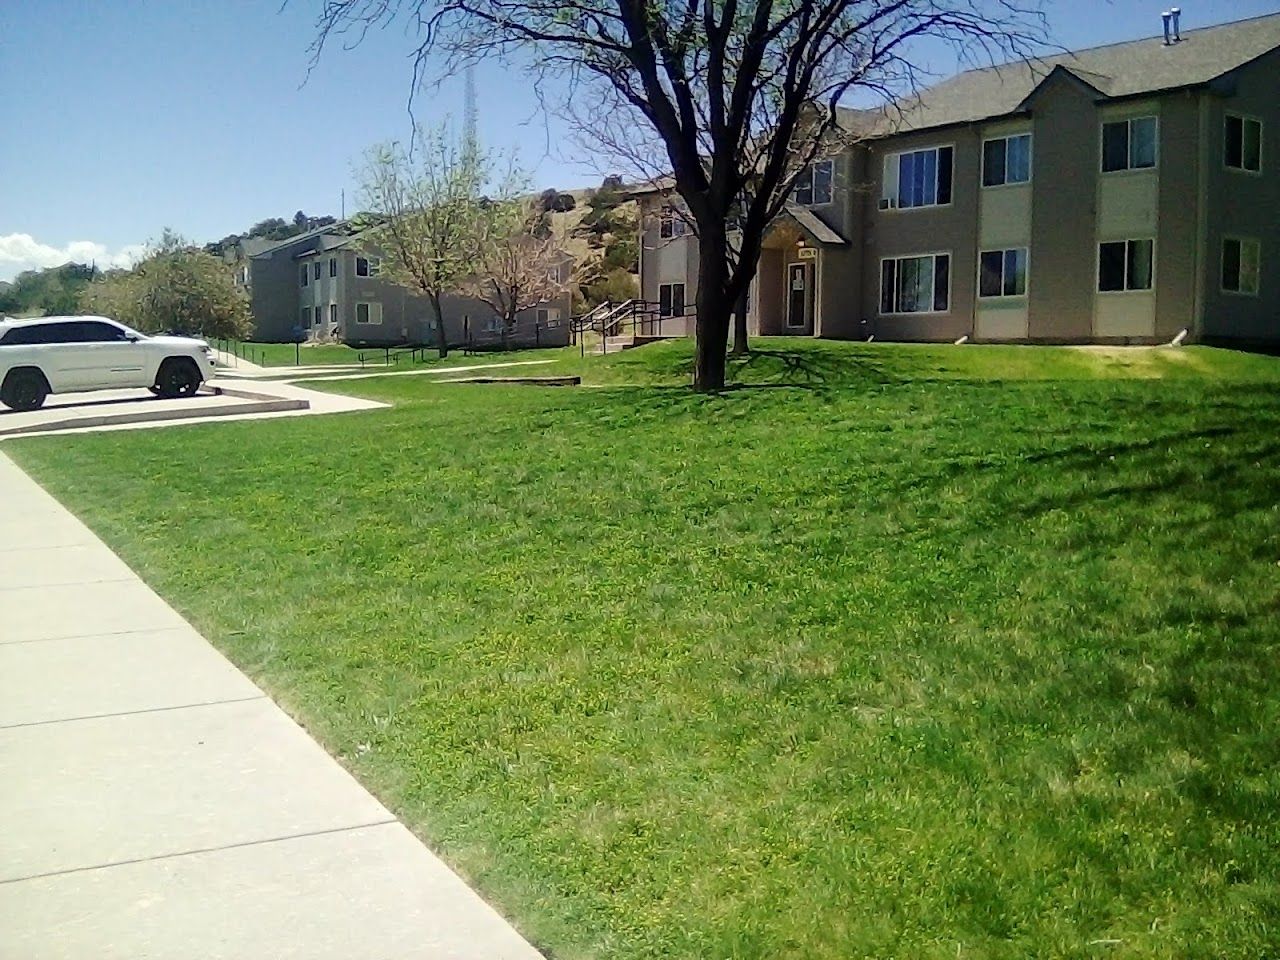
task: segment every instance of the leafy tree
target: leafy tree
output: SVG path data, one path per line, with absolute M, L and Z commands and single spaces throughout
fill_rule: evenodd
M 172 231 L 166 230 L 159 241 L 153 242 L 146 257 L 131 270 L 110 272 L 86 287 L 80 298 L 84 311 L 109 316 L 147 333 L 174 331 L 197 334 L 210 338 L 241 338 L 248 335 L 252 326 L 247 297 L 234 283 L 231 272 L 217 257 L 192 246 Z
M 19 316 L 74 314 L 78 307 L 80 293 L 97 272 L 91 265 L 68 263 L 54 267 L 21 272 L 9 287 L 0 292 L 0 314 Z
M 515 326 L 518 313 L 548 302 L 562 295 L 565 289 L 561 274 L 564 259 L 540 206 L 521 198 L 495 201 L 486 207 L 478 239 L 478 272 L 463 288 L 491 307 L 502 318 L 504 334 Z
M 488 178 L 489 160 L 472 144 L 461 142 L 444 126 L 417 132 L 417 148 L 412 155 L 396 142 L 379 145 L 368 152 L 361 175 L 363 194 L 376 224 L 363 234 L 365 244 L 381 253 L 383 274 L 427 297 L 436 315 L 438 356 L 447 357 L 448 344 L 441 299 L 472 281 L 491 219 L 490 204 L 482 192 Z
M 798 176 L 811 162 L 837 149 L 849 133 L 838 122 L 837 104 L 850 93 L 889 99 L 912 91 L 916 75 L 913 41 L 928 37 L 950 43 L 962 58 L 993 60 L 998 55 L 1026 55 L 1042 34 L 1044 19 L 1016 0 L 572 0 L 326 0 L 313 50 L 317 55 L 331 34 L 357 35 L 402 17 L 421 34 L 414 76 L 437 55 L 442 76 L 494 55 L 516 54 L 538 80 L 569 80 L 574 99 L 565 109 L 579 121 L 579 133 L 647 179 L 668 173 L 699 242 L 693 386 L 702 391 L 722 388 L 731 315 L 754 276 L 765 232 L 783 209 Z M 730 220 L 737 222 L 736 240 L 730 245 Z

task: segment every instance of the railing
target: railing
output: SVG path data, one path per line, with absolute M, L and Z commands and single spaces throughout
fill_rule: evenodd
M 605 302 L 580 317 L 571 319 L 571 329 L 581 347 L 581 353 L 585 356 L 585 343 L 582 335 L 592 330 L 600 336 L 602 354 L 609 352 L 609 340 L 629 335 L 633 338 L 662 335 L 661 325 L 663 318 L 658 304 L 639 299 L 630 299 L 622 302 Z

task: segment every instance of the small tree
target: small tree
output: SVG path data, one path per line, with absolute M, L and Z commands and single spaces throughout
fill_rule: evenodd
M 81 298 L 81 309 L 117 319 L 144 332 L 153 333 L 178 330 L 211 338 L 243 338 L 253 327 L 247 297 L 234 283 L 231 271 L 219 258 L 191 245 L 172 231 L 166 230 L 159 241 L 153 242 L 147 256 L 131 270 L 108 273 L 85 288 Z
M 383 255 L 383 274 L 427 297 L 436 315 L 438 356 L 447 357 L 448 344 L 441 299 L 463 287 L 474 275 L 489 214 L 482 192 L 487 175 L 488 161 L 474 146 L 457 140 L 444 125 L 416 133 L 417 150 L 412 154 L 396 141 L 376 146 L 367 155 L 361 178 L 364 197 L 375 225 L 365 232 L 366 243 Z
M 503 338 L 515 325 L 518 313 L 547 302 L 563 294 L 567 286 L 561 277 L 564 258 L 543 213 L 534 204 L 522 199 L 505 199 L 493 202 L 487 208 L 480 245 L 476 274 L 466 286 L 466 290 L 490 306 L 502 319 Z

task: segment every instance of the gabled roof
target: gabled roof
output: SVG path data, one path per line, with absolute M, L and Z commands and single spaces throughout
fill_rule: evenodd
M 790 218 L 816 241 L 821 244 L 835 246 L 848 246 L 848 240 L 820 219 L 812 210 L 794 203 L 788 202 L 784 208 L 783 215 Z
M 345 236 L 352 230 L 348 220 L 340 220 L 326 226 L 318 227 L 306 232 L 281 240 L 271 242 L 249 256 L 259 256 L 289 246 L 310 241 L 322 242 L 325 234 L 334 234 L 340 236 Z
M 841 123 L 860 135 L 880 136 L 983 120 L 1019 113 L 1035 89 L 1056 69 L 1066 71 L 1095 90 L 1102 99 L 1118 99 L 1204 85 L 1280 47 L 1280 13 L 1181 32 L 1181 41 L 1166 46 L 1163 35 L 1102 46 L 1038 59 L 967 71 L 929 88 L 899 106 L 899 111 L 883 111 L 878 125 L 868 130 L 868 111 L 841 109 Z

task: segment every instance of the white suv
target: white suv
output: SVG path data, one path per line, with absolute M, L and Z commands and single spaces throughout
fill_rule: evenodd
M 204 340 L 182 337 L 145 335 L 106 317 L 86 316 L 0 321 L 0 402 L 15 410 L 37 410 L 49 394 L 127 388 L 148 388 L 158 396 L 169 398 L 191 396 L 214 374 L 212 350 Z

